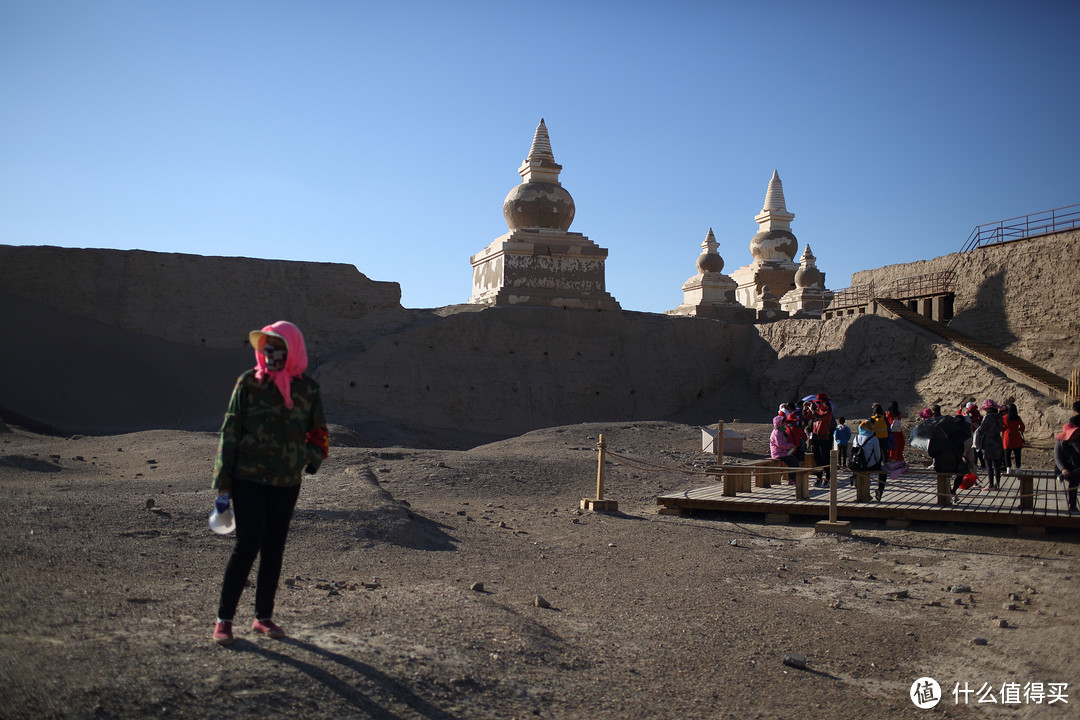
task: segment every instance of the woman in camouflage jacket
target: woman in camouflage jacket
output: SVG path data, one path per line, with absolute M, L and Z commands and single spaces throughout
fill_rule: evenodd
M 302 332 L 292 324 L 281 320 L 248 335 L 256 356 L 256 367 L 241 375 L 234 388 L 222 427 L 212 486 L 220 494 L 231 494 L 236 522 L 236 542 L 226 567 L 213 639 L 221 645 L 233 642 L 232 623 L 239 600 L 257 555 L 260 559 L 257 577 L 253 630 L 271 637 L 282 637 L 285 633 L 272 619 L 285 542 L 299 492 L 303 472 L 315 473 L 328 451 L 328 435 L 318 383 L 303 373 L 307 367 L 307 354 Z

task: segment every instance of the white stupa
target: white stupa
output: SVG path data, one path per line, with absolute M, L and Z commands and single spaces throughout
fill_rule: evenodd
M 670 315 L 682 315 L 704 317 L 723 320 L 752 322 L 755 315 L 754 311 L 741 305 L 735 298 L 737 283 L 729 276 L 723 273 L 724 261 L 718 251 L 718 245 L 711 227 L 701 245 L 702 251 L 696 262 L 698 273 L 686 281 L 682 286 L 684 296 L 682 304 L 666 313 Z
M 555 162 L 545 122 L 541 118 L 528 155 L 518 171 L 523 181 L 508 193 L 503 204 L 503 214 L 510 231 L 497 238 L 470 259 L 473 270 L 471 304 L 541 306 L 588 309 L 621 309 L 616 300 L 605 291 L 605 262 L 608 252 L 581 234 L 568 231 L 576 213 L 573 198 L 558 180 L 562 166 Z
M 791 230 L 791 222 L 795 215 L 787 210 L 781 181 L 775 169 L 768 186 L 762 211 L 754 218 L 760 229 L 751 239 L 749 248 L 753 258 L 752 263 L 730 273 L 737 284 L 736 299 L 746 307 L 761 308 L 762 288 L 767 285 L 773 294 L 780 297 L 796 287 L 794 279 L 799 266 L 793 261 L 798 249 L 798 242 Z

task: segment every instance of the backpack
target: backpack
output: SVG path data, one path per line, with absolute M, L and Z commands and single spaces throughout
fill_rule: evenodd
M 865 443 L 861 444 L 854 444 L 851 450 L 851 455 L 848 462 L 848 467 L 854 471 L 864 471 L 869 469 L 869 464 L 866 452 Z

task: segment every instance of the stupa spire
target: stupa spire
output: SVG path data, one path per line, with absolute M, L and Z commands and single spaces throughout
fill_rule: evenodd
M 522 178 L 524 183 L 537 182 L 559 183 L 559 176 L 562 166 L 555 162 L 546 125 L 544 119 L 542 118 L 534 133 L 534 137 L 528 155 L 518 171 Z
M 755 217 L 755 221 L 761 226 L 760 231 L 767 232 L 778 230 L 790 232 L 790 223 L 795 215 L 787 210 L 784 196 L 782 183 L 775 168 L 766 193 L 764 204 L 761 213 Z M 792 259 L 796 248 L 792 248 Z
M 554 158 L 550 143 L 550 140 L 544 119 L 542 117 L 535 131 L 531 147 L 527 159 L 534 160 L 541 160 L 546 159 L 554 162 Z
M 762 212 L 773 211 L 787 212 L 782 183 L 775 168 L 769 183 Z

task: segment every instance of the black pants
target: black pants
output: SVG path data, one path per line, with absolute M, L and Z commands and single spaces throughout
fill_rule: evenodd
M 848 462 L 848 450 L 849 446 L 846 444 L 837 444 L 838 456 L 838 466 L 842 467 L 846 467 Z
M 218 619 L 233 620 L 244 587 L 257 555 L 260 559 L 256 583 L 255 618 L 268 619 L 273 615 L 274 603 L 282 566 L 284 548 L 292 516 L 299 494 L 300 486 L 278 487 L 236 479 L 231 492 L 236 523 L 236 541 L 225 571 L 218 612 Z
M 1078 507 L 1077 502 L 1077 494 L 1078 486 L 1080 486 L 1080 473 L 1073 472 L 1071 477 L 1068 480 L 1068 502 L 1070 511 L 1077 511 Z
M 789 455 L 783 456 L 777 459 L 781 460 L 787 467 L 797 467 L 799 464 L 794 456 Z M 789 473 L 788 477 L 789 483 L 794 483 L 796 478 L 796 473 Z
M 1010 468 L 1017 468 L 1021 467 L 1021 448 L 1012 448 L 1014 449 L 1005 448 L 1005 458 L 1006 466 Z M 1015 454 L 1015 464 L 1012 462 L 1013 454 Z
M 811 448 L 813 453 L 816 466 L 824 466 L 823 474 L 826 480 L 830 479 L 830 473 L 829 468 L 831 460 L 832 440 L 827 437 L 813 437 L 811 440 Z M 816 473 L 818 480 L 822 479 L 822 471 Z

